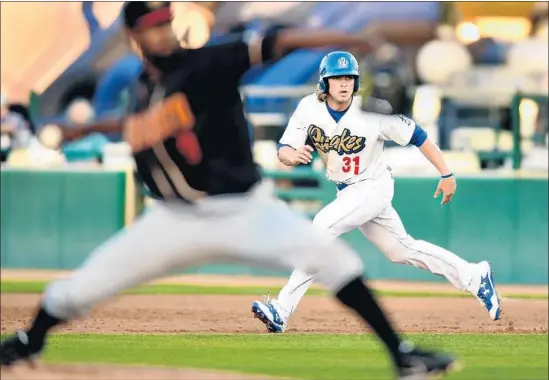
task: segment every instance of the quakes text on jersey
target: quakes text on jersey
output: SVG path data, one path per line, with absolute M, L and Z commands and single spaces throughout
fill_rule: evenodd
M 303 98 L 299 103 L 291 118 L 285 131 L 279 142 L 279 147 L 287 145 L 295 149 L 301 148 L 309 137 L 326 165 L 326 175 L 329 180 L 337 184 L 348 183 L 352 181 L 378 178 L 389 169 L 383 160 L 384 141 L 391 140 L 402 146 L 412 144 L 420 147 L 427 137 L 426 133 L 412 120 L 402 115 L 388 115 L 362 111 L 360 105 L 361 98 L 355 95 L 349 108 L 344 111 L 333 111 L 326 102 L 319 101 L 316 94 L 312 94 Z

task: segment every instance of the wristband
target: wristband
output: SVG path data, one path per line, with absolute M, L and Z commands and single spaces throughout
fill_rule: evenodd
M 447 175 L 441 175 L 442 180 L 443 179 L 446 179 L 451 177 L 455 175 L 452 173 L 451 173 Z

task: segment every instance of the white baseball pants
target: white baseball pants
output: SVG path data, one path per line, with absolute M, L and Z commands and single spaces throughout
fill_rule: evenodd
M 84 315 L 92 308 L 122 291 L 194 265 L 199 265 L 221 260 L 288 270 L 295 268 L 307 273 L 314 273 L 323 285 L 336 292 L 351 280 L 363 274 L 362 260 L 342 241 L 332 239 L 314 229 L 310 221 L 297 215 L 283 202 L 272 196 L 272 186 L 263 183 L 246 195 L 225 195 L 206 198 L 199 205 L 190 205 L 179 203 L 157 203 L 130 226 L 118 233 L 93 252 L 80 268 L 69 277 L 52 283 L 46 290 L 44 298 L 44 308 L 55 317 L 66 320 Z
M 393 262 L 407 264 L 420 268 L 428 270 L 434 274 L 444 276 L 455 288 L 462 290 L 473 289 L 479 284 L 471 284 L 478 269 L 476 264 L 471 264 L 449 251 L 425 241 L 415 239 L 408 235 L 398 214 L 391 204 L 394 193 L 394 181 L 388 172 L 383 178 L 374 181 L 366 180 L 347 187 L 338 193 L 336 199 L 321 210 L 314 219 L 313 223 L 316 229 L 331 237 L 338 237 L 357 228 L 383 253 Z M 286 285 L 279 293 L 277 305 L 282 318 L 286 320 L 296 309 L 300 301 L 313 282 L 314 276 L 296 268 L 291 275 Z

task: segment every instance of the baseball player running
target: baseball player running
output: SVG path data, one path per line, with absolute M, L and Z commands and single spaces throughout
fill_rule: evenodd
M 171 9 L 167 2 L 127 2 L 123 8 L 123 20 L 128 33 L 143 56 L 155 70 L 152 76 L 145 75 L 139 94 L 142 98 L 141 111 L 124 119 L 82 128 L 76 131 L 61 130 L 64 139 L 97 131 L 121 131 L 132 148 L 140 177 L 159 201 L 135 222 L 96 249 L 71 276 L 48 286 L 30 327 L 3 341 L 0 346 L 0 364 L 7 367 L 18 361 L 28 361 L 41 353 L 53 328 L 85 315 L 92 308 L 124 290 L 187 267 L 219 260 L 231 260 L 277 268 L 297 268 L 306 273 L 312 273 L 345 305 L 354 310 L 373 328 L 390 353 L 399 379 L 413 379 L 446 372 L 454 366 L 455 360 L 452 356 L 436 352 L 425 352 L 401 341 L 363 281 L 361 259 L 339 239 L 331 239 L 314 229 L 309 221 L 296 215 L 261 182 L 259 172 L 253 161 L 247 128 L 238 87 L 240 77 L 253 65 L 280 57 L 294 48 L 364 43 L 363 37 L 324 33 L 317 36 L 289 30 L 274 30 L 255 40 L 189 50 L 181 49 L 171 27 Z
M 390 170 L 383 160 L 384 141 L 392 140 L 401 145 L 415 145 L 440 172 L 441 178 L 435 193 L 435 198 L 442 194 L 442 205 L 451 202 L 456 190 L 456 180 L 437 146 L 420 126 L 404 116 L 365 112 L 365 105 L 353 100 L 353 95 L 359 90 L 359 72 L 357 60 L 348 52 L 335 51 L 325 56 L 320 65 L 319 92 L 303 98 L 292 116 L 279 144 L 278 157 L 285 165 L 294 166 L 311 162 L 313 147 L 305 145 L 308 136 L 326 164 L 327 179 L 334 182 L 338 190 L 336 199 L 321 210 L 313 220 L 314 227 L 325 235 L 337 237 L 356 228 L 393 262 L 412 265 L 445 277 L 455 288 L 469 292 L 486 308 L 492 320 L 499 320 L 501 312 L 500 300 L 496 291 L 489 262 L 470 263 L 447 250 L 425 241 L 415 239 L 408 235 L 397 212 L 392 206 L 394 183 Z M 265 324 L 269 332 L 284 332 L 301 299 L 312 284 L 314 276 L 296 268 L 276 299 L 270 300 L 267 295 L 265 302 L 255 301 L 252 305 L 252 313 Z

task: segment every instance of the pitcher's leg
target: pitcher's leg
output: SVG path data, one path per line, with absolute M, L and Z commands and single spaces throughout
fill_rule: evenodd
M 479 299 L 487 308 L 492 319 L 498 319 L 500 314 L 499 305 L 499 299 L 495 290 L 492 273 L 488 263 L 484 262 L 478 263 L 470 263 L 450 251 L 428 242 L 421 240 L 417 240 L 408 235 L 396 210 L 391 206 L 378 217 L 358 228 L 368 239 L 393 262 L 407 264 L 430 271 L 431 273 L 445 277 L 455 288 L 469 292 Z M 485 295 L 478 292 L 488 291 Z
M 295 268 L 287 282 L 281 290 L 277 299 L 269 300 L 263 305 L 259 302 L 255 304 L 258 313 L 261 314 L 265 308 L 271 308 L 271 313 L 278 314 L 283 323 L 281 326 L 276 326 L 271 323 L 267 323 L 267 327 L 273 326 L 276 332 L 283 332 L 287 327 L 290 316 L 296 311 L 297 307 L 308 290 L 312 285 L 315 277 Z M 341 219 L 342 203 L 343 199 L 340 198 L 335 200 L 322 209 L 315 217 L 313 221 L 313 227 L 326 236 L 338 237 L 342 232 L 348 232 L 335 222 Z M 259 314 L 255 316 L 261 317 Z
M 87 313 L 90 308 L 114 296 L 124 290 L 158 278 L 193 261 L 196 253 L 201 247 L 194 245 L 196 235 L 199 231 L 199 222 L 193 222 L 191 214 L 185 218 L 176 217 L 177 212 L 164 205 L 156 205 L 133 224 L 117 234 L 95 250 L 77 271 L 72 273 L 70 277 L 52 283 L 46 290 L 44 300 L 44 308 L 51 314 L 61 319 L 68 320 Z
M 279 264 L 286 268 L 290 264 L 293 271 L 288 281 L 279 293 L 278 299 L 270 300 L 267 296 L 265 302 L 257 301 L 252 302 L 252 314 L 265 324 L 269 332 L 285 332 L 290 316 L 294 312 L 305 293 L 312 284 L 318 269 L 310 266 L 314 264 L 315 246 L 323 246 L 322 242 L 329 244 L 336 238 L 338 233 L 334 228 L 330 229 L 317 221 L 321 220 L 325 222 L 330 218 L 335 221 L 339 220 L 337 203 L 341 199 L 336 199 L 322 210 L 316 217 L 312 226 L 310 221 L 294 214 L 285 203 L 280 203 L 279 207 L 267 207 L 264 211 L 268 219 L 277 222 L 270 225 L 269 229 L 253 231 L 252 238 L 240 238 L 239 240 L 248 242 L 249 248 L 245 251 L 252 254 L 262 251 L 265 257 L 276 258 Z M 356 264 L 356 275 L 361 273 L 362 264 L 359 260 Z M 265 239 L 269 241 L 272 251 L 267 252 L 264 243 Z M 256 221 L 251 227 L 261 226 L 261 222 Z M 269 233 L 262 239 L 257 239 L 267 232 Z M 241 230 L 251 233 L 250 229 L 246 228 Z M 319 218 L 325 214 L 329 215 L 325 218 Z

